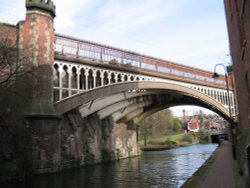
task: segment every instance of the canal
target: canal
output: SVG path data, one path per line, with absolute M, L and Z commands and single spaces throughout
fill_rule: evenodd
M 20 188 L 126 188 L 175 188 L 179 187 L 202 165 L 216 148 L 217 144 L 206 144 L 204 145 L 195 145 L 168 150 L 160 151 L 143 152 L 141 156 L 109 163 L 99 165 L 91 166 L 84 168 L 65 171 L 57 174 L 36 177 L 26 181 L 17 183 L 5 184 L 0 187 L 11 188 L 17 187 Z

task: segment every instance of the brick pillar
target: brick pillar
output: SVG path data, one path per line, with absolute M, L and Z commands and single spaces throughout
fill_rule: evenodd
M 51 0 L 26 0 L 26 9 L 27 9 L 25 21 L 19 23 L 18 45 L 19 49 L 19 54 L 24 66 L 27 70 L 31 70 L 32 74 L 29 78 L 30 92 L 31 97 L 30 104 L 26 111 L 26 114 L 30 124 L 31 134 L 33 169 L 35 173 L 40 173 L 53 172 L 58 170 L 60 166 L 60 138 L 59 121 L 60 117 L 54 108 L 53 101 L 53 76 L 54 48 L 54 24 L 53 20 L 55 16 L 55 6 Z

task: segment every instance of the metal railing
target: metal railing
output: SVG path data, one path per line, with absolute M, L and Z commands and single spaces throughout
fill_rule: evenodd
M 226 83 L 225 79 L 222 75 L 220 79 L 215 79 L 212 77 L 213 73 L 209 72 L 199 69 L 182 65 L 168 61 L 140 54 L 133 52 L 120 49 L 96 43 L 83 40 L 77 39 L 70 37 L 57 34 L 55 37 L 55 53 L 78 59 L 85 59 L 96 60 L 102 63 L 107 64 L 111 62 L 115 64 L 122 65 L 129 67 L 141 69 L 149 71 L 157 72 L 162 74 L 174 76 L 183 79 L 195 80 L 201 82 L 219 85 L 225 87 Z

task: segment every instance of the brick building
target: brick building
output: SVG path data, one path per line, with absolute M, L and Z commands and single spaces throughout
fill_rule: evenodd
M 189 122 L 188 125 L 188 129 L 189 131 L 198 132 L 200 128 L 200 121 L 199 116 L 193 116 Z
M 226 18 L 229 38 L 231 56 L 233 65 L 233 69 L 235 80 L 235 86 L 239 112 L 238 117 L 239 123 L 237 126 L 237 135 L 236 139 L 237 153 L 237 159 L 239 163 L 240 173 L 244 176 L 248 185 L 250 180 L 249 176 L 250 172 L 250 47 L 250 0 L 224 0 Z

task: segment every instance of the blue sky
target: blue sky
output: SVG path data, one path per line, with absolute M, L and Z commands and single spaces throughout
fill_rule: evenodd
M 224 12 L 223 0 L 70 0 L 53 0 L 56 6 L 55 32 L 68 35 L 117 47 L 168 60 L 178 63 L 203 69 L 213 71 L 215 64 L 221 63 L 230 62 L 227 33 Z M 16 24 L 18 20 L 23 20 L 25 16 L 25 0 L 18 0 L 14 1 L 6 0 L 0 0 L 0 22 L 4 22 Z M 217 71 L 222 73 L 222 70 Z
M 217 63 L 221 63 L 230 62 L 228 46 L 227 32 L 224 13 L 223 0 L 125 0 L 54 0 L 56 7 L 57 16 L 55 20 L 55 28 L 57 33 L 69 35 L 76 37 L 125 49 L 187 65 L 211 71 Z M 12 1 L 6 0 L 0 0 L 0 22 L 6 22 L 14 24 L 19 20 L 23 20 L 25 16 L 25 0 Z

